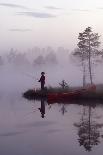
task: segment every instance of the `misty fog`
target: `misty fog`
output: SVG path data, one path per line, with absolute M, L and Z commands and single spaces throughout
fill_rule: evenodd
M 4 54 L 3 53 L 0 57 L 0 92 L 3 93 L 12 93 L 17 92 L 21 93 L 27 90 L 28 89 L 40 88 L 40 84 L 38 81 L 41 75 L 42 70 L 43 71 L 45 72 L 46 80 L 46 87 L 53 86 L 59 86 L 59 81 L 60 83 L 63 79 L 67 82 L 69 86 L 82 86 L 82 71 L 81 66 L 78 65 L 78 63 L 74 62 L 70 56 L 71 51 L 62 47 L 59 47 L 59 48 L 55 50 L 50 47 L 48 47 L 41 49 L 38 47 L 36 47 L 32 49 L 28 49 L 28 51 L 24 52 L 18 51 L 14 49 L 12 49 Z M 97 66 L 96 64 L 93 69 L 94 71 L 94 79 L 95 83 L 102 83 L 103 75 L 102 66 L 103 68 L 103 64 L 102 62 Z

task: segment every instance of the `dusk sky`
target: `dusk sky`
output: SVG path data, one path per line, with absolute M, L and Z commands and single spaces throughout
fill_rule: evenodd
M 35 46 L 43 47 L 47 46 L 51 46 L 54 48 L 59 46 L 63 46 L 72 50 L 75 48 L 78 40 L 77 40 L 79 32 L 83 32 L 86 27 L 90 26 L 93 28 L 93 32 L 98 32 L 101 37 L 101 42 L 103 42 L 103 21 L 102 23 L 103 17 L 103 0 L 48 0 L 17 0 L 0 0 L 0 52 L 8 50 L 11 48 L 15 48 L 19 50 L 27 50 L 28 48 L 32 48 Z

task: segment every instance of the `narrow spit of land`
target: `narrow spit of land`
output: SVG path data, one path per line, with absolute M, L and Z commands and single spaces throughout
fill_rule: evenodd
M 72 92 L 72 93 L 74 92 L 78 92 L 76 93 L 80 92 L 82 94 L 72 99 L 76 100 L 78 99 L 80 101 L 84 100 L 87 101 L 85 100 L 95 101 L 99 101 L 103 102 L 103 84 L 99 84 L 97 85 L 96 86 L 96 90 L 92 91 L 94 90 L 89 90 L 85 91 L 82 87 L 75 87 L 67 88 L 63 89 L 59 87 L 54 87 L 56 88 L 52 87 L 46 88 L 42 91 L 39 89 L 35 90 L 31 89 L 26 91 L 26 92 L 23 93 L 23 97 L 27 98 L 28 99 L 41 99 L 43 96 L 46 100 L 47 99 L 49 94 L 61 94 L 66 93 L 68 94 Z M 65 98 L 64 99 L 65 101 Z

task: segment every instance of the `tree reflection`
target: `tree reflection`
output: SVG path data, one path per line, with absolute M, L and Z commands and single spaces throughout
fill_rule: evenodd
M 103 126 L 103 124 L 97 123 L 94 119 L 93 121 L 94 116 L 93 118 L 94 114 L 92 112 L 92 107 L 90 106 L 86 107 L 83 107 L 83 111 L 81 119 L 79 123 L 75 123 L 74 125 L 78 128 L 78 134 L 79 138 L 78 141 L 80 145 L 80 146 L 84 146 L 85 150 L 88 151 L 92 151 L 93 146 L 98 145 L 100 142 L 100 137 L 102 137 L 102 135 L 100 133 L 100 128 L 102 128 Z
M 63 103 L 62 106 L 60 110 L 63 116 L 66 112 L 67 112 L 66 107 Z

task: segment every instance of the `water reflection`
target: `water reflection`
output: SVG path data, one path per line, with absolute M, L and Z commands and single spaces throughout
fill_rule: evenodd
M 66 112 L 67 112 L 66 107 L 65 103 L 64 105 L 63 103 L 62 106 L 60 110 L 63 116 Z
M 84 103 L 82 104 L 83 103 L 78 103 L 78 105 L 83 105 L 82 109 L 81 118 L 79 122 L 75 123 L 74 122 L 74 126 L 78 129 L 77 135 L 78 133 L 79 138 L 78 139 L 79 145 L 84 147 L 85 150 L 89 152 L 92 151 L 93 147 L 101 143 L 101 139 L 103 138 L 102 130 L 101 130 L 103 127 L 103 123 L 99 123 L 99 118 L 100 120 L 101 116 L 96 116 L 95 109 L 96 111 L 97 106 L 98 105 L 94 103 L 90 104 L 82 102 Z M 63 106 L 61 108 L 60 111 L 63 116 L 64 114 L 69 111 L 67 111 L 67 107 L 71 104 L 73 103 L 68 103 L 70 104 L 58 104 L 58 106 L 61 105 Z
M 25 132 L 20 131 L 22 132 L 18 132 L 14 131 L 15 132 L 9 132 L 0 134 L 0 137 L 6 137 L 11 136 L 9 137 L 14 136 L 15 136 L 19 134 L 23 134 Z
M 89 106 L 83 107 L 83 112 L 82 110 L 81 118 L 79 122 L 74 124 L 76 128 L 77 126 L 78 130 L 78 134 L 79 138 L 78 141 L 81 147 L 82 146 L 84 147 L 86 151 L 92 151 L 93 146 L 98 145 L 100 142 L 100 138 L 102 138 L 101 130 L 99 130 L 103 127 L 103 123 L 98 123 L 94 120 L 95 118 L 95 111 L 92 110 L 96 108 L 94 106 L 93 108 L 90 104 Z
M 82 151 L 88 151 L 87 153 L 91 151 L 91 154 L 93 153 L 92 150 L 95 148 L 93 147 L 99 145 L 100 148 L 102 146 L 98 144 L 100 144 L 103 137 L 103 126 L 102 119 L 100 115 L 102 114 L 102 111 L 100 107 L 98 109 L 98 104 L 94 103 L 93 104 L 76 101 L 74 102 L 58 103 L 47 103 L 46 99 L 44 98 L 40 98 L 42 99 L 38 101 L 40 102 L 33 102 L 33 104 L 38 112 L 39 113 L 35 113 L 35 115 L 38 114 L 39 114 L 39 118 L 38 115 L 37 115 L 37 119 L 36 117 L 34 118 L 33 116 L 33 122 L 29 122 L 22 125 L 22 127 L 33 128 L 35 127 L 35 132 L 40 133 L 41 129 L 43 134 L 42 137 L 48 137 L 48 135 L 50 139 L 54 138 L 52 145 L 57 138 L 57 141 L 60 145 L 60 147 L 67 144 L 68 143 L 72 145 L 74 145 L 74 141 L 75 142 L 80 145 L 78 145 L 78 150 L 79 150 L 83 153 Z M 47 119 L 41 119 L 40 117 L 45 118 L 45 115 Z M 78 135 L 77 141 L 75 141 L 75 137 L 77 137 Z M 80 115 L 77 113 L 81 111 Z M 98 116 L 97 116 L 96 109 L 98 113 Z M 75 152 L 78 151 L 76 150 L 72 150 Z M 61 141 L 58 141 L 58 139 L 61 139 Z M 46 113 L 49 114 L 46 116 Z M 72 147 L 73 146 L 69 147 L 72 148 Z M 83 147 L 83 149 L 80 148 Z M 38 106 L 39 103 L 39 108 Z M 100 114 L 99 112 L 100 110 Z
M 36 121 L 38 122 L 34 122 L 22 124 L 18 125 L 19 128 L 36 128 L 50 126 L 55 125 L 57 123 L 54 121 L 44 121 L 46 122 L 42 121 Z
M 43 118 L 45 117 L 45 101 L 44 103 L 45 99 L 43 98 L 41 98 L 41 107 L 37 109 L 41 110 L 40 111 L 42 119 Z

